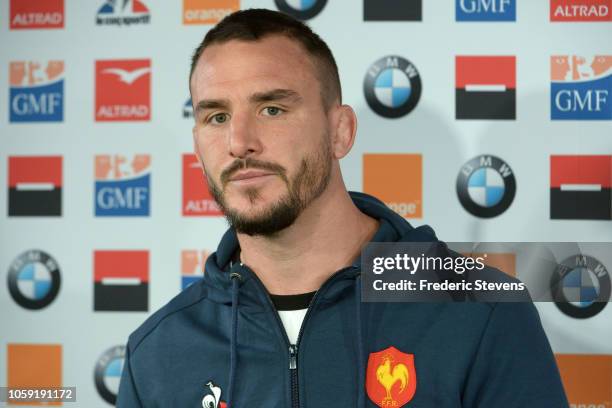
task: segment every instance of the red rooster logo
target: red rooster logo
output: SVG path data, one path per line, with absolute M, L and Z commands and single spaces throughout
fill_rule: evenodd
M 414 397 L 416 390 L 416 373 L 413 354 L 404 353 L 394 347 L 389 348 L 370 354 L 368 361 L 366 377 L 366 390 L 369 398 L 378 406 L 382 408 L 388 407 L 399 408 L 404 406 Z
M 383 363 L 379 365 L 376 371 L 376 376 L 379 383 L 385 388 L 386 392 L 385 400 L 393 400 L 391 394 L 391 390 L 394 384 L 399 381 L 400 383 L 400 389 L 399 394 L 403 393 L 409 380 L 409 374 L 408 369 L 405 364 L 399 363 L 393 366 L 391 370 L 391 365 L 392 357 L 387 355 L 388 356 L 383 357 Z

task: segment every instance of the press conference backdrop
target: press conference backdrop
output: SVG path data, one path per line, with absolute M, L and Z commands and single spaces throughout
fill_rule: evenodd
M 240 8 L 263 7 L 285 11 L 305 20 L 327 41 L 336 56 L 342 81 L 344 102 L 353 106 L 360 121 L 353 152 L 340 163 L 348 188 L 374 194 L 415 225 L 431 224 L 446 241 L 612 241 L 612 94 L 612 2 L 608 0 L 135 0 L 2 0 L 0 10 L 0 131 L 0 239 L 0 318 L 0 386 L 77 386 L 77 402 L 65 406 L 104 407 L 114 402 L 123 362 L 123 346 L 130 332 L 190 283 L 201 277 L 204 259 L 216 246 L 227 225 L 204 187 L 204 179 L 192 152 L 192 113 L 188 89 L 189 57 L 206 32 L 223 16 Z M 570 401 L 577 407 L 612 407 L 612 306 L 600 307 L 610 296 L 611 257 L 600 259 L 587 255 L 574 258 L 572 277 L 563 284 L 581 293 L 583 303 L 543 303 L 536 305 L 558 360 Z

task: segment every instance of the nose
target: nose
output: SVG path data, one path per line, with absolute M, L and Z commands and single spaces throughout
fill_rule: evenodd
M 255 126 L 248 113 L 235 113 L 230 123 L 228 142 L 230 155 L 235 158 L 245 158 L 261 152 L 263 146 L 262 145 Z

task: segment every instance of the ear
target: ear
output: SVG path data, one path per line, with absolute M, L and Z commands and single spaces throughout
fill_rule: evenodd
M 355 139 L 357 127 L 357 118 L 355 113 L 349 105 L 341 105 L 336 107 L 332 115 L 332 125 L 334 129 L 332 140 L 332 151 L 336 159 L 340 159 L 347 155 L 353 146 Z

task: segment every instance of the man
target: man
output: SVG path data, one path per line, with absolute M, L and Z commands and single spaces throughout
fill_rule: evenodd
M 130 335 L 117 406 L 122 407 L 356 407 L 568 407 L 555 363 L 535 309 L 530 303 L 361 303 L 360 251 L 368 242 L 437 241 L 430 227 L 414 228 L 372 196 L 346 192 L 338 162 L 349 152 L 355 139 L 357 121 L 353 110 L 342 102 L 337 67 L 328 46 L 305 25 L 283 14 L 266 10 L 245 10 L 230 15 L 209 32 L 193 56 L 190 85 L 196 123 L 193 132 L 195 149 L 212 193 L 232 226 L 207 262 L 204 280 L 181 293 Z M 372 368 L 372 356 L 380 356 L 379 364 Z

